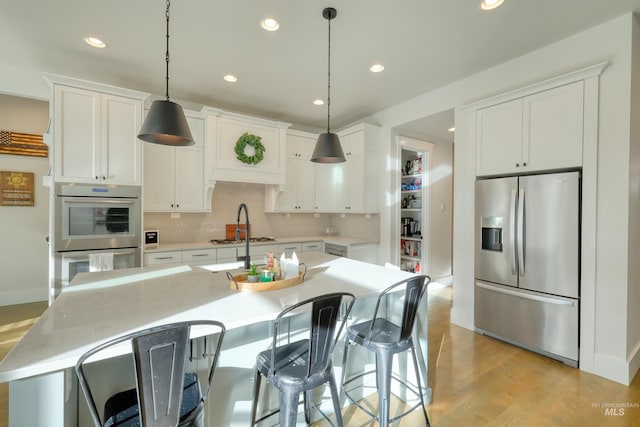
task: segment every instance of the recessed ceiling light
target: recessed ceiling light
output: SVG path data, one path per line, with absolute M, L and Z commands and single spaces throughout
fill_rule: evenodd
M 481 4 L 480 5 L 481 9 L 486 10 L 491 10 L 496 8 L 503 4 L 504 0 L 482 0 Z
M 98 48 L 105 48 L 107 44 L 100 39 L 92 36 L 89 36 L 84 38 L 85 43 L 86 43 L 91 46 Z
M 262 28 L 268 31 L 277 31 L 279 28 L 279 22 L 272 18 L 267 18 L 260 22 L 262 23 L 261 24 Z
M 231 83 L 237 82 L 237 77 L 233 75 L 229 74 L 224 76 L 224 80 L 228 82 L 233 82 Z
M 447 130 L 450 132 L 454 132 L 455 131 L 455 127 L 451 127 Z
M 313 104 L 319 106 L 324 105 L 324 101 L 321 99 L 317 99 L 313 101 Z
M 375 64 L 370 67 L 370 71 L 374 73 L 378 73 L 383 71 L 384 70 L 384 66 L 381 64 Z

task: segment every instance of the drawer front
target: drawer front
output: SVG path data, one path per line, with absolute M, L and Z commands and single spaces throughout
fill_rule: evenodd
M 282 255 L 280 254 L 285 254 L 285 257 L 289 258 L 291 257 L 293 252 L 301 252 L 301 244 L 299 243 L 291 243 L 287 244 L 279 244 L 278 247 L 278 256 Z
M 319 252 L 323 252 L 323 242 L 319 241 L 314 241 L 316 242 L 303 242 L 301 245 L 301 251 L 304 252 L 309 252 L 314 251 Z
M 182 263 L 185 264 L 191 265 L 212 264 L 216 264 L 217 253 L 217 249 L 201 249 L 199 250 L 191 250 L 183 251 L 182 256 Z
M 146 253 L 143 257 L 143 261 L 145 266 L 151 265 L 170 264 L 178 264 L 182 263 L 182 251 L 170 251 L 168 252 L 162 252 Z
M 475 291 L 475 327 L 499 338 L 525 347 L 535 351 L 540 351 L 574 361 L 578 361 L 579 313 L 578 300 L 522 290 L 514 287 L 496 285 L 476 280 Z

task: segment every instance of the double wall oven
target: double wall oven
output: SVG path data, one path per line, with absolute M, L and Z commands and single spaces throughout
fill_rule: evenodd
M 108 260 L 107 264 L 114 269 L 136 267 L 141 265 L 141 210 L 140 187 L 132 186 L 115 186 L 57 183 L 55 190 L 55 205 L 53 238 L 54 258 L 54 272 L 50 300 L 58 296 L 63 287 L 67 286 L 77 273 L 92 271 L 93 266 Z

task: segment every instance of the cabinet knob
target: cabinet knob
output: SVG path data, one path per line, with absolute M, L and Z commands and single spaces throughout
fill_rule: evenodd
M 106 178 L 105 176 L 102 176 L 102 179 L 103 181 L 107 179 Z
M 525 162 L 524 161 L 523 166 L 527 166 L 527 163 Z
M 179 204 L 176 204 L 176 208 L 179 208 L 180 207 Z
M 518 163 L 516 163 L 515 166 L 518 167 L 521 165 Z
M 174 206 L 174 204 L 169 205 L 173 208 Z
M 94 179 L 99 180 L 99 177 L 97 176 L 94 177 L 96 178 Z

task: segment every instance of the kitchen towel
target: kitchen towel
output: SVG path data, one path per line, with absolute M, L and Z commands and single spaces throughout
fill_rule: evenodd
M 101 271 L 109 271 L 113 270 L 113 262 L 114 254 L 111 252 L 107 253 L 101 253 L 89 254 L 90 272 Z

